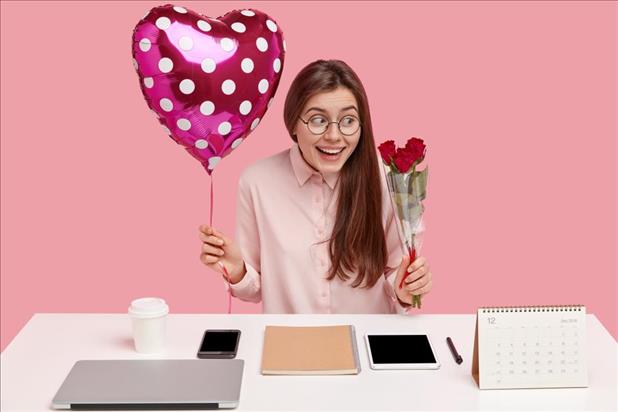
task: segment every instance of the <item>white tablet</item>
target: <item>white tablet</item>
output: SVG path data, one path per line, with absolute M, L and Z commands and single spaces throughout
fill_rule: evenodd
M 370 365 L 371 369 L 438 369 L 440 366 L 428 336 L 423 334 L 378 333 L 365 335 Z

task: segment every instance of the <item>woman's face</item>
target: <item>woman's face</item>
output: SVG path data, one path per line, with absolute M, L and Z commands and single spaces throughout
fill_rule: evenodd
M 304 158 L 314 169 L 322 173 L 327 172 L 339 172 L 356 147 L 361 134 L 358 105 L 354 96 L 350 90 L 344 87 L 340 87 L 335 90 L 316 94 L 309 99 L 301 112 L 294 131 L 297 137 L 297 141 Z M 342 133 L 336 123 L 329 124 L 325 132 L 317 135 L 311 132 L 308 127 L 309 125 L 314 131 L 320 131 L 329 122 L 340 122 L 341 129 L 347 134 Z M 303 122 L 309 122 L 308 126 Z

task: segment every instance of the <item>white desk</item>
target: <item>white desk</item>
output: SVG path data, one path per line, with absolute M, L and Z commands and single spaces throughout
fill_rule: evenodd
M 242 332 L 237 358 L 246 360 L 239 409 L 248 410 L 526 410 L 617 410 L 617 343 L 593 314 L 587 316 L 589 388 L 532 389 L 479 391 L 470 373 L 475 315 L 232 315 L 210 314 L 199 315 L 179 314 L 168 318 L 168 351 L 161 358 L 194 358 L 204 330 L 208 328 L 239 328 Z M 125 314 L 35 314 L 1 355 L 1 411 L 45 411 L 75 361 L 82 359 L 141 359 L 149 357 L 133 351 L 130 321 Z M 268 324 L 283 325 L 349 324 L 355 325 L 362 370 L 359 375 L 341 376 L 261 376 L 260 369 L 264 325 Z M 382 331 L 429 333 L 442 366 L 439 370 L 377 371 L 370 369 L 363 335 L 377 330 Z M 445 342 L 446 336 L 451 336 L 464 361 L 460 366 L 455 363 Z

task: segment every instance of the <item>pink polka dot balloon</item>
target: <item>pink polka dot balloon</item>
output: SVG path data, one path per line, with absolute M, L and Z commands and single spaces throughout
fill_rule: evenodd
M 284 62 L 285 44 L 281 30 L 275 20 L 258 10 L 248 9 L 231 11 L 218 18 L 209 18 L 185 8 L 169 4 L 151 9 L 134 29 L 132 53 L 142 92 L 149 107 L 156 114 L 166 133 L 201 163 L 210 175 L 220 160 L 239 146 L 257 126 L 267 110 L 278 86 Z

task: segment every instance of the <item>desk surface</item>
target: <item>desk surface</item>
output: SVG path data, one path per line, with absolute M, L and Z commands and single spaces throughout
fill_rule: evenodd
M 208 328 L 239 328 L 242 332 L 237 358 L 246 360 L 239 409 L 246 410 L 525 410 L 617 410 L 617 343 L 593 314 L 587 316 L 587 343 L 589 388 L 496 390 L 479 391 L 470 373 L 474 332 L 475 315 L 271 315 L 172 314 L 168 320 L 167 352 L 155 358 L 194 358 L 204 330 Z M 80 359 L 142 359 L 154 356 L 137 354 L 133 348 L 130 319 L 125 314 L 36 314 L 1 354 L 1 411 L 47 411 L 52 398 L 75 362 Z M 269 325 L 312 325 L 355 324 L 362 371 L 359 375 L 343 376 L 261 376 L 260 369 L 264 326 Z M 424 333 L 430 334 L 442 367 L 438 370 L 376 371 L 369 368 L 366 346 L 363 340 L 364 333 L 377 331 Z M 445 342 L 446 336 L 451 336 L 464 361 L 460 366 L 455 363 Z

